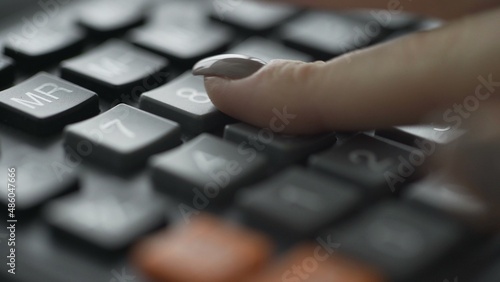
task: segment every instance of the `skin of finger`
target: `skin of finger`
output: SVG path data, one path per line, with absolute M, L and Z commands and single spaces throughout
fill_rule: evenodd
M 240 80 L 217 83 L 213 80 L 206 83 L 207 91 L 215 105 L 224 112 L 237 118 L 259 126 L 266 126 L 273 115 L 273 108 L 281 109 L 286 106 L 288 111 L 299 115 L 285 130 L 291 133 L 314 133 L 327 130 L 360 130 L 392 126 L 398 124 L 408 124 L 417 123 L 431 110 L 451 108 L 456 103 L 461 103 L 466 95 L 472 95 L 479 83 L 478 76 L 492 76 L 494 81 L 500 80 L 500 57 L 497 52 L 500 48 L 500 38 L 496 35 L 500 10 L 496 10 L 469 17 L 439 29 L 408 36 L 337 58 L 326 63 L 317 62 L 312 64 L 294 62 L 278 61 L 271 63 L 250 77 Z
M 490 224 L 500 230 L 500 190 L 498 184 L 500 180 L 498 173 L 500 166 L 500 128 L 497 126 L 500 121 L 500 101 L 497 99 L 480 108 L 465 124 L 468 133 L 464 136 L 440 152 L 439 159 L 435 160 L 439 166 L 443 167 L 449 178 L 455 181 L 466 188 L 489 208 L 491 213 Z
M 289 90 L 290 86 L 300 86 L 303 90 L 315 88 L 314 80 L 303 78 L 312 77 L 317 77 L 322 70 L 321 66 L 326 64 L 324 62 L 306 63 L 294 61 L 274 60 L 248 79 L 232 80 L 211 77 L 205 78 L 205 86 L 208 94 L 215 106 L 223 112 L 240 120 L 246 121 L 259 127 L 268 128 L 277 115 L 276 111 L 283 112 L 284 110 L 291 115 L 297 116 L 285 127 L 284 132 L 316 133 L 326 130 L 319 117 L 316 113 L 316 97 L 312 95 L 298 95 L 297 89 Z
M 490 8 L 492 8 L 500 4 L 500 0 L 445 0 L 439 1 L 429 0 L 411 1 L 389 0 L 260 0 L 264 2 L 278 2 L 294 4 L 300 6 L 316 8 L 327 8 L 340 10 L 343 9 L 379 9 L 392 10 L 401 9 L 406 12 L 410 12 L 423 15 L 437 17 L 445 19 L 451 19 Z

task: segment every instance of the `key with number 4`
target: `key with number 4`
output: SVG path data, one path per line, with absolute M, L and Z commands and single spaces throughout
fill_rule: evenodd
M 252 154 L 239 150 L 237 146 L 209 134 L 201 134 L 196 138 L 174 150 L 155 156 L 152 162 L 153 173 L 152 177 L 156 187 L 161 191 L 169 192 L 176 196 L 181 196 L 193 201 L 194 207 L 207 207 L 211 200 L 224 200 L 231 196 L 237 188 L 258 180 L 262 177 L 267 167 L 267 159 L 260 155 Z

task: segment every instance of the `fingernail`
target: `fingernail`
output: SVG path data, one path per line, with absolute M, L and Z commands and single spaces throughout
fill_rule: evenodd
M 247 56 L 234 54 L 227 54 L 225 55 L 220 55 L 207 58 L 200 61 L 194 65 L 192 72 L 193 75 L 202 75 L 208 77 L 212 76 L 233 79 L 241 79 L 250 76 L 256 72 L 266 64 L 265 62 L 259 59 Z

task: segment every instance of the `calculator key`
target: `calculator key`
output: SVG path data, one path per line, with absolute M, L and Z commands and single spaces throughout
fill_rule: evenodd
M 500 258 L 496 258 L 498 259 L 494 262 L 490 264 L 486 268 L 481 271 L 481 274 L 478 274 L 478 277 L 472 282 L 495 282 L 500 281 Z
M 13 60 L 7 57 L 3 56 L 0 55 L 0 90 L 2 90 L 7 87 L 11 86 L 14 81 L 15 76 L 14 65 L 15 65 Z
M 304 243 L 295 247 L 277 261 L 272 263 L 269 267 L 245 282 L 273 282 L 294 281 L 317 282 L 329 281 L 334 282 L 382 282 L 387 281 L 377 270 L 372 267 L 356 261 L 352 259 L 331 253 L 326 249 L 320 245 L 309 243 Z
M 99 193 L 88 195 L 81 194 L 71 195 L 57 200 L 49 204 L 44 211 L 44 218 L 55 230 L 71 239 L 85 243 L 100 250 L 111 251 L 121 251 L 141 236 L 164 225 L 165 221 L 164 204 L 161 200 L 149 197 L 141 197 L 126 195 L 116 195 Z
M 278 59 L 295 60 L 307 62 L 314 60 L 310 55 L 303 53 L 297 51 L 284 46 L 276 42 L 266 39 L 259 37 L 251 37 L 230 50 L 226 53 L 233 54 L 240 54 L 261 59 L 262 60 L 268 62 L 274 59 Z
M 310 154 L 326 149 L 334 145 L 336 140 L 335 134 L 330 133 L 308 136 L 294 136 L 275 133 L 268 129 L 262 129 L 242 123 L 227 125 L 224 132 L 224 139 L 237 144 L 243 149 L 248 150 L 251 148 L 255 151 L 265 154 L 269 157 L 270 162 L 277 166 L 281 167 L 301 161 L 305 160 Z
M 364 21 L 343 15 L 327 12 L 309 12 L 285 24 L 280 31 L 281 37 L 285 44 L 293 48 L 295 48 L 303 52 L 312 54 L 317 59 L 327 60 L 350 51 L 364 47 L 380 39 L 383 34 L 377 30 L 372 33 L 371 31 L 367 32 L 364 30 L 370 26 Z
M 491 230 L 494 226 L 494 220 L 491 216 L 491 212 L 488 208 L 486 204 L 481 201 L 478 197 L 470 193 L 469 189 L 460 185 L 439 177 L 433 176 L 412 185 L 405 192 L 403 196 L 406 199 L 414 201 L 433 207 L 437 210 L 445 212 L 458 218 L 470 225 L 482 230 Z
M 466 131 L 462 129 L 454 129 L 449 126 L 418 125 L 413 125 L 411 126 L 401 126 L 388 129 L 384 129 L 376 130 L 376 135 L 396 141 L 414 147 L 421 147 L 432 146 L 429 142 L 433 143 L 436 146 L 442 145 L 450 143 L 464 135 Z
M 232 36 L 230 30 L 222 26 L 208 23 L 193 25 L 186 25 L 182 26 L 178 25 L 152 26 L 134 30 L 129 35 L 130 41 L 136 45 L 166 57 L 176 63 L 185 67 L 191 67 L 195 62 L 208 56 L 222 52 L 232 40 Z
M 418 22 L 419 18 L 415 15 L 408 13 L 404 13 L 401 11 L 377 10 L 354 10 L 342 12 L 342 14 L 355 19 L 363 21 L 369 23 L 375 27 L 376 22 L 381 28 L 391 30 L 398 30 L 410 27 Z
M 268 32 L 294 15 L 298 12 L 296 8 L 281 4 L 277 4 L 261 3 L 253 1 L 236 1 L 232 2 L 224 1 L 215 1 L 213 7 L 211 18 L 215 20 L 229 25 L 245 32 L 256 33 Z
M 196 282 L 228 282 L 241 281 L 262 267 L 270 257 L 272 250 L 272 244 L 265 236 L 230 224 L 210 216 L 202 214 L 191 217 L 189 221 L 178 225 L 145 239 L 135 246 L 132 259 L 138 269 L 144 273 L 147 278 L 156 281 Z
M 152 162 L 152 179 L 157 189 L 169 193 L 174 196 L 186 198 L 193 201 L 193 206 L 206 208 L 211 202 L 225 200 L 234 193 L 235 189 L 260 179 L 267 168 L 267 158 L 252 152 L 248 152 L 240 149 L 236 146 L 217 137 L 207 134 L 202 134 L 182 146 L 168 152 L 155 156 Z
M 126 171 L 140 167 L 145 164 L 147 159 L 152 155 L 174 147 L 180 144 L 180 129 L 177 123 L 156 116 L 124 104 L 120 104 L 100 115 L 88 120 L 68 126 L 65 130 L 65 143 L 76 152 L 79 152 L 82 156 L 102 165 L 120 171 Z
M 195 1 L 160 1 L 159 3 L 155 3 L 155 6 L 153 10 L 149 12 L 147 26 L 156 26 L 163 27 L 171 25 L 182 26 L 190 26 L 192 25 L 197 26 L 208 23 L 209 19 L 210 8 L 213 4 L 213 3 L 201 0 Z M 182 13 L 178 12 L 182 10 Z
M 405 203 L 397 202 L 386 202 L 365 210 L 360 216 L 341 228 L 334 228 L 320 237 L 323 242 L 335 242 L 341 245 L 342 252 L 376 267 L 391 281 L 409 281 L 427 272 L 447 258 L 468 237 L 464 228 L 448 218 L 439 216 L 439 214 Z
M 77 57 L 64 61 L 61 65 L 61 77 L 82 86 L 97 92 L 101 97 L 114 99 L 123 98 L 125 94 L 129 98 L 138 99 L 141 93 L 156 87 L 166 82 L 168 75 L 165 71 L 168 66 L 168 61 L 158 56 L 119 40 L 113 39 Z
M 25 130 L 31 133 L 40 135 L 54 133 L 62 130 L 65 125 L 85 119 L 97 114 L 99 111 L 98 99 L 97 95 L 93 92 L 49 74 L 45 73 L 39 73 L 31 78 L 0 93 L 0 121 L 21 129 Z
M 84 34 L 77 29 L 45 28 L 47 29 L 41 29 L 32 37 L 14 36 L 12 40 L 8 40 L 5 46 L 5 54 L 13 58 L 22 70 L 32 72 L 46 65 L 52 64 L 56 64 L 61 60 L 71 57 L 77 54 L 83 49 Z
M 145 19 L 144 11 L 142 5 L 139 1 L 92 1 L 79 10 L 77 22 L 89 32 L 89 34 L 101 37 L 110 37 L 124 32 L 132 28 L 140 25 L 144 23 Z
M 7 165 L 0 165 L 1 174 L 0 179 L 5 186 L 0 195 L 0 202 L 8 207 L 10 194 L 11 193 L 15 195 L 15 207 L 16 211 L 25 212 L 29 212 L 34 210 L 53 198 L 70 193 L 78 189 L 78 179 L 74 171 L 61 170 L 63 164 L 55 160 L 47 160 L 47 158 L 40 156 L 36 156 L 34 153 L 27 156 L 9 160 L 9 168 L 14 168 L 16 172 L 7 175 Z M 14 181 L 7 181 L 12 178 Z
M 372 137 L 363 134 L 359 134 L 344 143 L 320 154 L 314 155 L 309 158 L 309 165 L 315 169 L 327 173 L 344 178 L 359 184 L 366 188 L 372 195 L 383 195 L 398 192 L 399 188 L 413 180 L 417 175 L 418 170 L 424 163 L 427 157 L 419 150 L 393 145 Z
M 299 168 L 291 168 L 268 180 L 249 187 L 236 195 L 236 204 L 248 216 L 255 221 L 266 222 L 270 226 L 288 234 L 299 236 L 309 235 L 343 217 L 359 205 L 362 199 L 360 191 L 351 183 L 327 178 L 314 172 Z
M 231 119 L 227 116 L 215 108 L 207 94 L 203 82 L 203 78 L 194 76 L 188 72 L 184 74 L 165 85 L 151 91 L 144 93 L 141 97 L 139 103 L 139 107 L 146 111 L 165 118 L 178 122 L 186 133 L 195 134 L 223 127 Z

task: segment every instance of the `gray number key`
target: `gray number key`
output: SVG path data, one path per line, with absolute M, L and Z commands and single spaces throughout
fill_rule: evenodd
M 188 133 L 195 134 L 211 130 L 218 127 L 221 128 L 230 118 L 215 108 L 205 91 L 202 78 L 193 76 L 189 73 L 186 73 L 181 76 L 161 87 L 143 94 L 140 99 L 140 108 L 151 113 L 173 120 L 179 123 L 184 131 Z
M 137 197 L 107 194 L 87 195 L 78 194 L 56 200 L 48 205 L 44 211 L 44 217 L 46 221 L 58 231 L 69 236 L 71 238 L 79 240 L 99 249 L 109 251 L 117 251 L 122 250 L 139 237 L 146 233 L 164 225 L 166 220 L 163 201 L 158 199 L 147 197 Z
M 394 202 L 385 202 L 367 210 L 361 215 L 340 228 L 333 228 L 318 239 L 322 242 L 328 243 L 333 242 L 341 245 L 342 252 L 358 258 L 378 268 L 389 277 L 388 281 L 430 281 L 423 279 L 414 279 L 428 272 L 431 267 L 436 266 L 445 258 L 452 253 L 455 248 L 459 247 L 466 242 L 467 233 L 464 227 L 446 217 L 434 212 L 404 203 Z
M 292 136 L 275 133 L 268 129 L 261 129 L 242 123 L 237 124 L 231 124 L 226 126 L 224 134 L 225 139 L 235 143 L 245 149 L 252 148 L 269 156 L 271 162 L 275 165 L 280 167 L 304 160 L 311 154 L 328 148 L 335 144 L 336 138 L 333 133 L 322 134 L 311 136 Z
M 219 138 L 208 134 L 203 134 L 176 149 L 154 157 L 152 164 L 153 172 L 152 177 L 156 187 L 160 190 L 192 200 L 195 207 L 205 208 L 211 199 L 223 200 L 232 194 L 237 187 L 248 184 L 259 179 L 265 171 L 267 161 L 265 157 L 238 149 L 238 147 Z
M 309 164 L 314 168 L 327 173 L 347 179 L 360 184 L 374 194 L 386 194 L 393 193 L 403 185 L 408 184 L 410 180 L 416 176 L 416 172 L 424 162 L 426 158 L 422 152 L 416 149 L 412 150 L 409 148 L 393 145 L 372 137 L 362 134 L 360 134 L 342 144 L 322 153 L 312 156 L 309 160 Z
M 65 130 L 65 142 L 73 151 L 102 165 L 121 171 L 125 171 L 139 167 L 145 163 L 147 158 L 156 153 L 172 148 L 180 143 L 180 131 L 179 127 L 176 123 L 153 115 L 124 104 L 120 104 L 106 112 L 91 119 L 69 126 Z
M 237 204 L 250 218 L 294 235 L 301 236 L 312 233 L 339 219 L 358 206 L 362 199 L 360 191 L 350 183 L 331 179 L 310 171 L 299 168 L 292 168 L 267 181 L 252 186 L 238 194 L 236 200 Z

